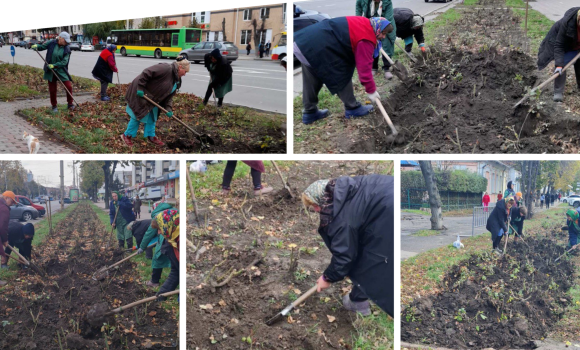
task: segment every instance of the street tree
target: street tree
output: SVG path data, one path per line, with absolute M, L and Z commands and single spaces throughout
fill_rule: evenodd
M 167 22 L 163 17 L 157 16 L 155 17 L 149 17 L 143 18 L 139 26 L 139 29 L 152 29 L 163 28 L 167 28 Z
M 93 198 L 93 201 L 96 201 L 98 190 L 104 183 L 104 176 L 102 168 L 104 162 L 100 161 L 83 161 L 80 165 L 80 190 L 86 193 Z
M 112 30 L 121 29 L 125 29 L 126 20 L 118 20 L 120 21 L 101 22 L 97 23 L 83 24 L 83 32 L 84 36 L 90 38 L 96 36 L 99 38 L 107 38 L 110 34 Z
M 442 205 L 438 189 L 436 180 L 434 176 L 434 171 L 432 166 L 431 161 L 419 161 L 422 173 L 428 193 L 429 197 L 429 202 L 431 213 L 431 230 L 442 230 L 443 226 L 442 209 L 441 210 Z
M 200 24 L 198 22 L 196 17 L 192 17 L 189 22 L 188 27 L 189 28 L 200 28 Z
M 520 181 L 522 188 L 523 199 L 527 209 L 528 213 L 526 218 L 532 218 L 534 214 L 533 209 L 534 208 L 533 203 L 534 198 L 537 187 L 537 182 L 540 172 L 540 161 L 520 161 L 516 163 L 516 167 L 522 175 Z
M 103 172 L 104 176 L 105 194 L 105 205 L 106 209 L 109 209 L 109 204 L 111 196 L 112 190 L 111 186 L 114 181 L 113 176 L 116 168 L 119 163 L 122 167 L 127 166 L 132 163 L 129 161 L 120 161 L 116 160 L 114 161 L 104 161 L 102 167 Z
M 223 41 L 227 41 L 226 32 L 226 21 L 225 16 L 222 21 L 222 29 L 223 37 Z
M 8 190 L 10 190 L 17 194 L 23 194 L 28 193 L 28 189 L 26 185 L 26 169 L 24 169 L 20 161 L 0 161 L 0 188 L 2 192 Z
M 266 30 L 266 20 L 262 18 L 260 22 L 255 18 L 251 20 L 251 25 L 253 29 L 254 42 L 255 52 L 256 57 L 259 57 L 259 46 L 261 42 L 260 39 L 260 35 L 264 33 Z

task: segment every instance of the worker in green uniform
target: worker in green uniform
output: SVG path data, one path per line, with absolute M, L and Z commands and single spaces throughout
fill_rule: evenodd
M 124 249 L 125 243 L 127 249 L 133 248 L 133 239 L 131 230 L 127 229 L 127 225 L 131 222 L 135 221 L 135 215 L 133 212 L 133 206 L 130 200 L 119 192 L 113 192 L 109 208 L 110 223 L 117 231 L 117 238 L 120 249 Z
M 213 91 L 218 100 L 216 106 L 221 107 L 226 94 L 232 91 L 233 84 L 232 79 L 233 70 L 227 60 L 227 58 L 222 55 L 219 49 L 215 49 L 204 56 L 205 66 L 209 73 L 210 73 L 211 79 L 203 101 L 206 106 Z

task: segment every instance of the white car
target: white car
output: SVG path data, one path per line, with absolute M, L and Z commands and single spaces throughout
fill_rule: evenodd
M 568 204 L 570 206 L 577 208 L 580 206 L 580 195 L 571 195 L 567 197 L 566 196 L 565 200 Z M 564 201 L 564 198 L 563 199 Z
M 80 51 L 81 50 L 82 51 L 87 51 L 94 52 L 95 50 L 94 46 L 90 44 L 83 44 L 82 43 Z

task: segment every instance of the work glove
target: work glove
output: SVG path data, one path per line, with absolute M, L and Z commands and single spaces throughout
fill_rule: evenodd
M 558 74 L 562 75 L 562 72 L 563 68 L 561 67 L 556 67 L 555 72 L 554 70 L 554 74 Z
M 426 48 L 424 43 L 419 45 L 420 49 L 422 52 L 426 52 Z
M 35 44 L 31 46 L 31 49 L 36 50 L 37 50 L 38 45 Z
M 137 250 L 137 254 L 140 254 L 144 252 L 144 250 L 140 248 Z
M 144 91 L 140 90 L 137 91 L 137 96 L 140 97 L 144 97 Z
M 380 96 L 378 92 L 379 91 L 375 91 L 375 92 L 371 94 L 367 94 L 368 97 L 370 101 L 376 103 L 378 101 L 380 101 Z
M 50 69 L 54 69 L 55 67 L 53 64 L 49 64 L 48 66 Z
M 173 118 L 173 112 L 172 111 L 168 111 L 166 114 L 166 116 L 171 118 L 172 116 Z

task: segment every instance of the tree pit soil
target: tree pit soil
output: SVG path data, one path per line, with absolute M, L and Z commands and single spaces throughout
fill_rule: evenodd
M 571 298 L 567 293 L 573 285 L 574 266 L 568 257 L 554 264 L 555 259 L 565 251 L 564 247 L 546 238 L 533 239 L 527 235 L 527 245 L 521 241 L 516 244 L 508 243 L 507 254 L 499 257 L 490 252 L 483 252 L 473 255 L 465 262 L 455 266 L 444 276 L 440 292 L 434 295 L 418 298 L 404 308 L 401 314 L 401 337 L 405 342 L 457 349 L 532 349 L 536 347 L 534 341 L 543 339 L 564 314 L 566 307 L 571 306 Z
M 269 326 L 265 323 L 313 286 L 330 261 L 331 255 L 317 232 L 319 217 L 314 213 L 306 214 L 300 198 L 302 191 L 316 180 L 347 175 L 359 175 L 370 169 L 369 162 L 317 162 L 303 161 L 291 166 L 279 165 L 282 171 L 288 178 L 294 198 L 282 187 L 278 175 L 268 166 L 262 180 L 277 189 L 273 194 L 255 197 L 240 188 L 251 187 L 247 178 L 233 180 L 231 197 L 215 199 L 209 198 L 198 199 L 201 211 L 206 209 L 207 230 L 188 224 L 188 236 L 200 250 L 196 253 L 188 250 L 188 276 L 187 337 L 188 349 L 249 349 L 253 346 L 268 349 L 327 349 L 350 348 L 357 316 L 342 307 L 342 296 L 350 291 L 350 281 L 342 281 L 321 293 L 316 293 L 292 311 L 290 315 Z M 231 273 L 240 270 L 245 271 L 229 279 L 228 283 L 218 287 Z M 290 257 L 299 255 L 293 268 Z M 248 266 L 258 261 L 252 268 Z
M 159 148 L 143 138 L 141 126 L 137 137 L 133 139 L 134 146 L 130 149 L 119 137 L 126 129 L 130 119 L 126 111 L 125 94 L 129 84 L 121 84 L 109 88 L 108 92 L 111 102 L 82 102 L 77 109 L 71 112 L 53 115 L 47 107 L 35 108 L 21 111 L 20 115 L 35 124 L 39 121 L 38 114 L 43 117 L 60 118 L 63 123 L 70 124 L 74 134 L 74 128 L 88 129 L 96 133 L 104 133 L 101 144 L 108 149 L 108 153 L 221 153 L 286 153 L 285 115 L 250 109 L 245 107 L 225 106 L 218 110 L 213 106 L 203 106 L 202 99 L 193 94 L 185 93 L 177 93 L 173 100 L 173 109 L 174 115 L 198 133 L 209 135 L 216 143 L 208 148 L 203 146 L 193 133 L 179 123 L 167 117 L 161 112 L 156 124 L 156 134 L 166 145 Z M 62 130 L 48 128 L 41 124 L 45 131 L 55 133 L 62 137 Z M 79 145 L 79 152 L 88 152 Z M 100 100 L 100 94 L 94 96 Z
M 21 349 L 43 348 L 48 349 L 160 349 L 177 348 L 177 321 L 174 312 L 168 312 L 159 303 L 144 304 L 106 319 L 107 325 L 90 326 L 86 315 L 94 305 L 99 304 L 112 309 L 154 295 L 137 282 L 134 275 L 135 267 L 128 261 L 112 271 L 109 278 L 99 282 L 92 280 L 92 274 L 100 268 L 113 263 L 123 258 L 123 252 L 116 250 L 116 238 L 110 236 L 110 231 L 105 227 L 89 204 L 80 202 L 67 217 L 54 227 L 55 234 L 36 249 L 41 255 L 34 260 L 48 275 L 44 279 L 31 272 L 20 272 L 19 278 L 10 282 L 3 290 L 0 316 L 9 324 L 3 325 L 7 335 L 0 340 L 0 348 Z

